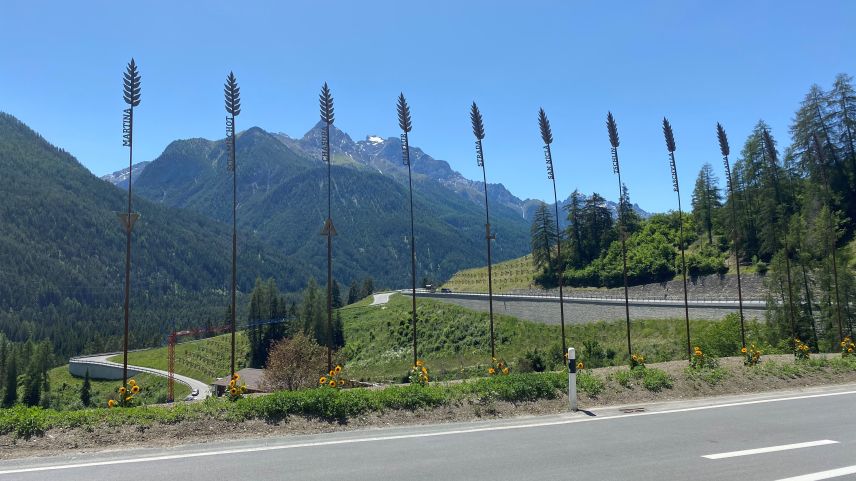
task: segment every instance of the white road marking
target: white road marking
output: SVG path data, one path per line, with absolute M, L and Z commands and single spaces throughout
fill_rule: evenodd
M 226 455 L 312 447 L 339 445 L 444 436 L 483 432 L 513 430 L 553 426 L 584 422 L 606 421 L 616 419 L 697 411 L 750 405 L 856 394 L 856 391 L 838 392 L 777 398 L 684 408 L 601 417 L 578 417 L 571 419 L 534 423 L 473 428 L 433 432 L 358 438 L 313 442 L 231 449 L 202 452 L 195 452 L 171 455 L 144 457 L 59 465 L 55 465 L 5 470 L 0 470 L 0 476 L 14 474 L 72 469 L 90 467 L 129 464 Z
M 803 475 L 788 478 L 784 478 L 776 481 L 819 481 L 828 479 L 852 474 L 856 474 L 856 465 L 851 466 Z
M 828 440 L 820 440 L 808 442 L 798 443 L 744 450 L 722 453 L 701 456 L 705 458 L 713 460 L 767 453 L 789 450 L 825 445 L 834 444 L 838 444 L 838 441 Z

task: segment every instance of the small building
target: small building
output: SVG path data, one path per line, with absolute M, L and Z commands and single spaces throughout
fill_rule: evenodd
M 237 385 L 246 384 L 247 393 L 262 393 L 270 391 L 264 387 L 263 377 L 264 369 L 245 368 L 236 372 L 240 376 Z M 227 377 L 219 378 L 211 384 L 211 390 L 214 395 L 218 397 L 224 395 L 228 389 L 230 379 Z

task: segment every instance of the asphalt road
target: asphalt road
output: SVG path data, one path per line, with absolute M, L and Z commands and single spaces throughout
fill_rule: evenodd
M 174 373 L 174 378 L 176 382 L 180 382 L 190 387 L 192 391 L 197 389 L 199 394 L 193 399 L 201 401 L 212 395 L 209 385 L 204 382 L 185 376 Z M 89 356 L 82 356 L 75 358 L 76 362 L 108 365 L 122 367 L 122 363 L 116 363 L 108 360 L 108 358 L 115 356 L 115 352 L 110 354 L 101 354 Z M 162 370 L 138 366 L 128 366 L 134 370 L 147 373 L 163 377 L 168 377 L 168 372 Z
M 319 435 L 207 444 L 159 450 L 135 450 L 10 461 L 0 464 L 0 481 L 154 479 L 319 480 L 323 479 L 376 480 L 382 479 L 455 480 L 733 480 L 737 479 L 802 481 L 828 479 L 856 479 L 856 422 L 853 415 L 856 385 L 805 391 L 642 406 L 631 409 L 607 408 L 587 413 L 497 421 L 367 430 Z

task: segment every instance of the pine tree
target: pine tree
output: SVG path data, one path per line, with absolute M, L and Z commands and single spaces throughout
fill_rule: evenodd
M 87 368 L 85 375 L 83 383 L 81 387 L 80 396 L 80 401 L 84 407 L 89 407 L 91 403 L 91 389 L 90 374 Z
M 569 253 L 569 264 L 575 268 L 583 267 L 583 254 L 582 223 L 582 202 L 581 195 L 578 190 L 574 190 L 570 197 L 569 203 L 565 207 L 568 222 L 567 233 L 568 242 L 570 246 Z
M 360 288 L 356 280 L 353 280 L 349 286 L 348 297 L 348 302 L 347 300 L 348 305 L 353 304 L 357 302 L 361 299 L 360 296 Z
M 364 279 L 362 287 L 361 295 L 361 299 L 369 296 L 374 293 L 374 285 L 373 278 L 370 276 Z
M 11 352 L 9 355 L 5 372 L 6 376 L 4 385 L 3 407 L 11 407 L 17 403 L 17 377 L 18 373 L 17 368 L 17 361 L 15 353 Z
M 343 307 L 341 295 L 340 286 L 338 282 L 334 280 L 332 290 L 332 308 L 337 309 Z
M 713 171 L 712 167 L 709 163 L 705 163 L 700 171 L 696 181 L 692 195 L 692 216 L 697 229 L 700 236 L 704 235 L 708 240 L 709 245 L 713 243 L 713 236 L 715 220 L 718 212 L 721 207 L 722 198 L 718 184 L 718 180 Z
M 582 264 L 587 264 L 600 256 L 602 251 L 606 250 L 612 241 L 617 238 L 613 228 L 614 224 L 613 218 L 604 198 L 597 193 L 593 193 L 585 202 L 582 212 L 581 233 L 583 241 L 582 256 Z
M 629 236 L 639 230 L 642 220 L 638 213 L 634 210 L 630 199 L 629 190 L 626 184 L 622 184 L 621 198 L 619 199 L 618 212 L 622 216 L 626 235 Z
M 336 310 L 336 317 L 333 325 L 332 342 L 332 347 L 335 351 L 345 346 L 345 341 L 343 323 L 340 311 Z
M 556 235 L 555 221 L 552 216 L 548 207 L 545 203 L 541 202 L 535 214 L 530 230 L 531 239 L 530 243 L 533 262 L 536 268 L 550 272 L 554 270 L 552 250 L 553 251 L 555 245 Z

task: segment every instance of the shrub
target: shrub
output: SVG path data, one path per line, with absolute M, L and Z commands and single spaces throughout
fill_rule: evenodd
M 695 369 L 712 369 L 718 367 L 718 362 L 716 358 L 708 356 L 706 356 L 699 346 L 695 346 L 693 354 L 690 360 L 690 368 Z
M 516 367 L 519 372 L 543 372 L 547 369 L 546 362 L 546 356 L 540 349 L 533 349 L 525 352 L 523 356 L 517 361 Z
M 264 382 L 271 390 L 294 390 L 316 386 L 318 381 L 317 372 L 325 372 L 326 362 L 326 354 L 324 349 L 313 340 L 300 332 L 291 338 L 282 340 L 273 345 L 268 357 L 268 362 L 263 376 Z
M 592 397 L 595 397 L 604 391 L 604 382 L 599 378 L 588 372 L 582 371 L 577 373 L 576 381 L 578 390 L 587 394 Z
M 658 392 L 665 388 L 667 389 L 671 389 L 673 385 L 673 381 L 670 375 L 659 369 L 655 369 L 645 369 L 644 371 L 642 382 L 643 386 L 647 389 L 654 392 Z
M 711 385 L 715 385 L 728 376 L 728 371 L 725 369 L 717 367 L 713 368 L 695 369 L 689 366 L 685 371 L 688 380 L 701 381 Z

